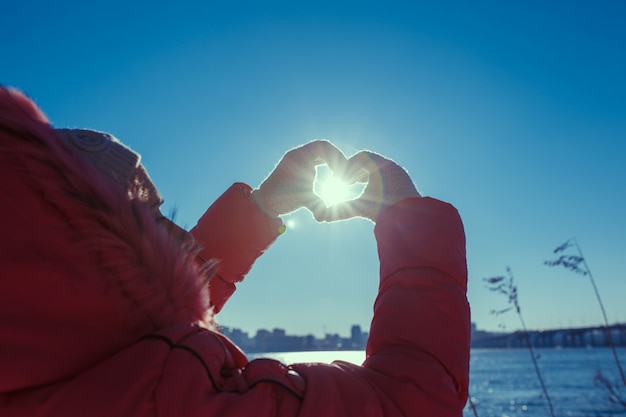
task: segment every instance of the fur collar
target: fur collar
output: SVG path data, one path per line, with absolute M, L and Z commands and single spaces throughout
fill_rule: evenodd
M 170 238 L 147 206 L 110 183 L 95 170 L 64 148 L 43 114 L 30 100 L 17 91 L 0 88 L 0 174 L 3 180 L 0 190 L 0 226 L 4 231 L 0 251 L 0 308 L 0 327 L 10 329 L 0 336 L 0 345 L 13 363 L 0 386 L 0 392 L 53 381 L 70 375 L 85 366 L 98 361 L 151 332 L 177 324 L 194 323 L 209 327 L 212 323 L 207 282 L 210 268 L 197 265 L 194 247 L 184 247 Z M 31 362 L 36 354 L 40 375 L 27 375 L 24 367 L 38 369 L 35 365 L 20 365 L 20 358 Z M 28 358 L 18 352 L 29 352 Z

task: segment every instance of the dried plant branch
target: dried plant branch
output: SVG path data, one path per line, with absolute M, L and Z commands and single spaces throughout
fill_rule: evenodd
M 475 405 L 472 400 L 471 396 L 468 396 L 468 400 L 471 408 L 475 417 L 478 417 L 478 414 Z
M 562 266 L 572 271 L 589 277 L 603 316 L 608 342 L 612 350 L 615 362 L 623 383 L 626 387 L 626 378 L 618 356 L 612 336 L 605 308 L 601 298 L 591 271 L 576 239 L 572 237 L 553 251 L 555 253 L 563 252 L 570 247 L 575 247 L 579 255 L 561 255 L 558 259 L 551 261 L 544 261 L 544 264 L 550 266 Z M 582 264 L 583 268 L 578 265 Z
M 561 255 L 558 259 L 551 261 L 544 261 L 544 264 L 550 266 L 556 266 L 560 265 L 564 266 L 564 267 L 582 275 L 588 275 L 587 271 L 579 267 L 579 264 L 585 260 L 582 257 L 573 255 Z
M 518 292 L 517 287 L 514 282 L 514 278 L 510 267 L 507 267 L 507 276 L 499 276 L 483 279 L 486 283 L 489 290 L 506 296 L 511 307 L 506 308 L 499 310 L 492 310 L 490 314 L 499 315 L 509 311 L 514 308 L 520 320 L 531 358 L 539 382 L 543 393 L 548 405 L 551 417 L 554 417 L 555 415 L 551 400 L 539 369 L 537 360 L 539 356 L 535 354 L 521 311 L 518 298 Z
M 626 408 L 626 399 L 622 395 L 618 388 L 599 370 L 594 378 L 594 383 L 602 385 L 606 388 L 610 395 L 609 400 L 622 406 Z

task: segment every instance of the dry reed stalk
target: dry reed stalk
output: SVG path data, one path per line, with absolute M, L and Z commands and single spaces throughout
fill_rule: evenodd
M 478 417 L 478 413 L 477 412 L 476 407 L 471 398 L 471 396 L 468 396 L 468 400 L 470 405 L 471 410 L 472 410 L 475 417 Z
M 572 237 L 553 251 L 556 254 L 564 251 L 573 246 L 575 247 L 578 253 L 577 255 L 561 255 L 558 259 L 550 261 L 544 261 L 544 264 L 550 266 L 562 266 L 578 274 L 589 276 L 592 285 L 603 316 L 608 342 L 612 350 L 613 356 L 623 384 L 626 386 L 626 378 L 620 362 L 612 336 L 605 308 L 596 285 L 595 281 L 584 256 L 576 239 Z M 579 267 L 582 263 L 583 268 Z
M 497 316 L 514 309 L 519 317 L 535 371 L 543 393 L 548 405 L 551 417 L 554 417 L 555 415 L 551 400 L 541 374 L 531 341 L 521 311 L 519 303 L 517 287 L 514 283 L 514 279 L 510 267 L 506 267 L 508 277 L 500 276 L 482 279 L 487 283 L 487 287 L 490 291 L 502 294 L 506 296 L 511 307 L 500 310 L 492 310 L 490 313 Z

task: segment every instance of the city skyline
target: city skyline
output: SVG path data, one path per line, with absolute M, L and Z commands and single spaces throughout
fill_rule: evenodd
M 602 326 L 547 329 L 529 329 L 525 332 L 521 331 L 484 331 L 472 322 L 471 331 L 471 348 L 525 348 L 530 340 L 534 347 L 552 348 L 567 347 L 579 348 L 598 347 L 609 347 L 613 342 L 615 346 L 626 346 L 626 323 L 618 323 L 608 327 L 613 337 L 610 342 L 607 336 L 607 328 Z M 352 325 L 346 335 L 337 333 L 326 333 L 320 338 L 311 333 L 291 334 L 280 328 L 266 329 L 257 329 L 254 336 L 237 328 L 221 326 L 220 331 L 247 353 L 292 352 L 315 351 L 350 350 L 364 350 L 368 339 L 368 332 L 363 331 L 360 325 Z
M 343 337 L 338 333 L 328 333 L 320 338 L 310 333 L 306 334 L 288 334 L 284 329 L 278 328 L 274 328 L 270 330 L 264 329 L 257 329 L 254 336 L 250 336 L 248 332 L 244 332 L 237 328 L 230 328 L 223 325 L 220 329 L 221 332 L 247 353 L 268 352 L 289 352 L 319 350 L 364 350 L 368 337 L 368 332 L 363 332 L 360 325 L 351 325 L 348 337 Z

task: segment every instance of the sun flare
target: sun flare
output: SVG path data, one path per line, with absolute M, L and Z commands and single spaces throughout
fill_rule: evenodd
M 314 190 L 317 195 L 323 200 L 327 207 L 349 200 L 356 198 L 360 193 L 363 187 L 355 184 L 350 185 L 333 175 L 331 171 L 326 166 L 318 167 Z
M 349 192 L 348 187 L 346 183 L 336 178 L 331 177 L 322 182 L 319 186 L 317 193 L 324 202 L 329 206 L 336 204 L 349 199 Z

